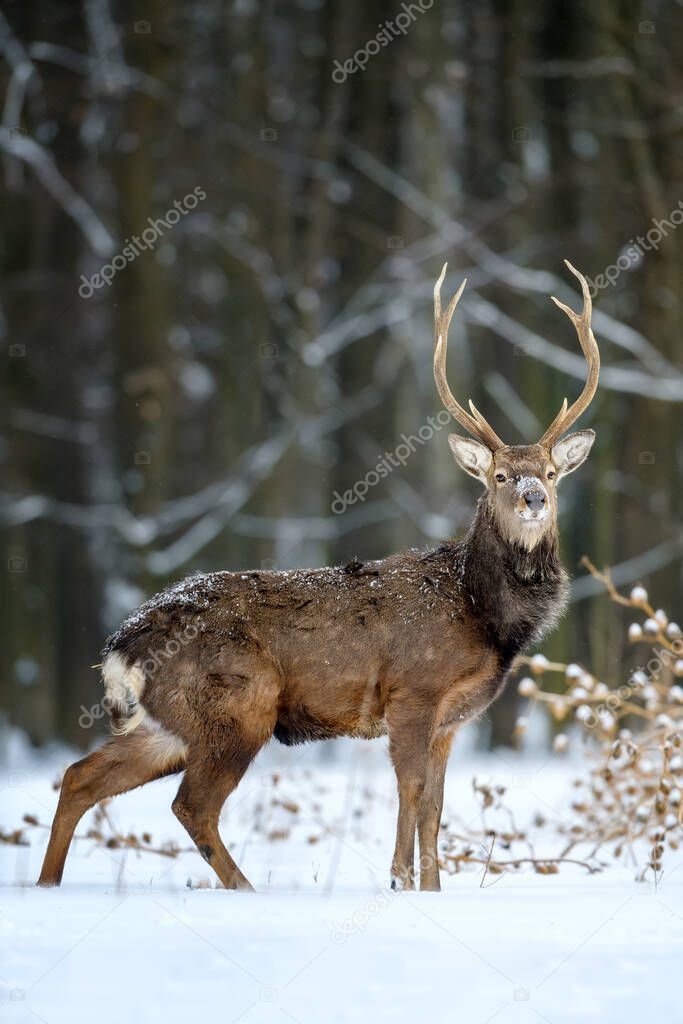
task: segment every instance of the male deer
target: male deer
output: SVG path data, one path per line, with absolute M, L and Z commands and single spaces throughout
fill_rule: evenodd
M 413 889 L 416 828 L 420 847 L 420 889 L 439 890 L 437 846 L 446 763 L 456 728 L 482 712 L 501 690 L 514 657 L 555 624 L 566 604 L 567 576 L 559 561 L 556 487 L 560 478 L 578 468 L 589 454 L 595 435 L 590 429 L 561 437 L 591 402 L 598 383 L 599 351 L 591 329 L 591 299 L 585 278 L 567 262 L 582 286 L 583 308 L 581 315 L 554 299 L 574 324 L 589 369 L 582 395 L 567 409 L 567 400 L 536 445 L 506 446 L 471 402 L 469 413 L 453 397 L 446 379 L 447 332 L 465 281 L 443 313 L 440 296 L 446 265 L 434 288 L 435 337 L 434 372 L 437 389 L 448 412 L 472 437 L 450 434 L 449 441 L 456 463 L 485 486 L 466 538 L 423 553 L 412 551 L 372 562 L 316 570 L 197 574 L 154 597 L 129 618 L 107 642 L 103 655 L 103 679 L 114 738 L 66 771 L 39 885 L 59 885 L 73 831 L 85 811 L 102 799 L 185 770 L 172 810 L 226 888 L 252 888 L 222 843 L 218 828 L 220 810 L 259 750 L 273 735 L 285 745 L 339 736 L 373 738 L 386 733 L 398 784 L 399 809 L 391 885 Z M 174 654 L 160 667 L 158 651 Z

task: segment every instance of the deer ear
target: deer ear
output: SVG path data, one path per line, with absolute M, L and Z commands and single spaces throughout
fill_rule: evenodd
M 581 466 L 588 456 L 596 436 L 593 430 L 588 429 L 573 433 L 556 443 L 551 449 L 551 457 L 558 471 L 558 479 L 572 472 Z
M 464 470 L 481 481 L 487 484 L 487 476 L 492 460 L 492 453 L 487 447 L 478 441 L 455 434 L 449 434 L 448 440 L 456 462 Z

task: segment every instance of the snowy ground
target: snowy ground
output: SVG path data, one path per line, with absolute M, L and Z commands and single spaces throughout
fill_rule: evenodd
M 47 835 L 29 828 L 30 847 L 0 845 L 0 1020 L 23 1022 L 185 1021 L 214 1010 L 223 1024 L 258 1024 L 414 1021 L 514 1024 L 518 1022 L 632 1021 L 678 1014 L 679 969 L 683 948 L 683 851 L 668 855 L 659 888 L 635 882 L 634 871 L 614 862 L 598 876 L 569 866 L 554 876 L 520 873 L 483 877 L 478 866 L 456 876 L 442 875 L 442 894 L 392 893 L 386 886 L 393 839 L 395 788 L 382 742 L 343 745 L 333 760 L 317 747 L 267 749 L 245 778 L 224 815 L 221 829 L 234 855 L 259 892 L 254 895 L 197 887 L 212 876 L 195 851 L 174 859 L 103 848 L 84 838 L 74 843 L 61 890 L 34 889 Z M 509 786 L 510 801 L 520 822 L 536 813 L 568 817 L 569 769 L 559 758 L 518 759 L 510 754 L 482 759 L 464 738 L 449 770 L 444 819 L 477 823 L 478 813 L 470 788 L 471 774 L 487 775 Z M 15 744 L 1 770 L 0 828 L 8 833 L 28 812 L 49 823 L 57 799 L 50 783 L 66 762 L 63 753 L 38 759 Z M 119 832 L 152 833 L 154 842 L 188 842 L 169 809 L 178 782 L 167 779 L 113 801 L 110 814 Z

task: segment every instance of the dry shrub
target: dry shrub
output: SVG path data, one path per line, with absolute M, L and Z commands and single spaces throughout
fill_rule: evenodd
M 577 820 L 569 829 L 562 855 L 588 843 L 589 858 L 605 848 L 614 857 L 628 857 L 639 869 L 639 877 L 660 873 L 667 848 L 677 850 L 681 840 L 683 772 L 683 656 L 683 634 L 663 609 L 654 609 L 642 584 L 635 586 L 627 597 L 617 591 L 607 571 L 600 573 L 586 557 L 582 564 L 605 586 L 612 601 L 637 613 L 627 626 L 629 642 L 643 650 L 642 663 L 622 683 L 610 685 L 579 665 L 551 663 L 540 654 L 524 660 L 532 672 L 518 682 L 519 693 L 547 710 L 555 723 L 572 723 L 576 731 L 573 739 L 563 730 L 554 737 L 554 751 L 561 753 L 580 738 L 586 774 L 575 780 L 577 795 L 571 804 Z M 543 690 L 543 681 L 560 678 L 564 690 L 558 693 Z

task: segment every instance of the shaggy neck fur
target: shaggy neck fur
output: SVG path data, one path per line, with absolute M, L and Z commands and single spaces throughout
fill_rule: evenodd
M 485 630 L 489 640 L 499 651 L 504 672 L 508 668 L 513 658 L 537 640 L 558 621 L 567 603 L 568 576 L 560 563 L 556 528 L 546 531 L 536 545 L 530 550 L 503 537 L 484 495 L 479 501 L 475 518 L 461 549 L 462 577 L 475 614 Z

